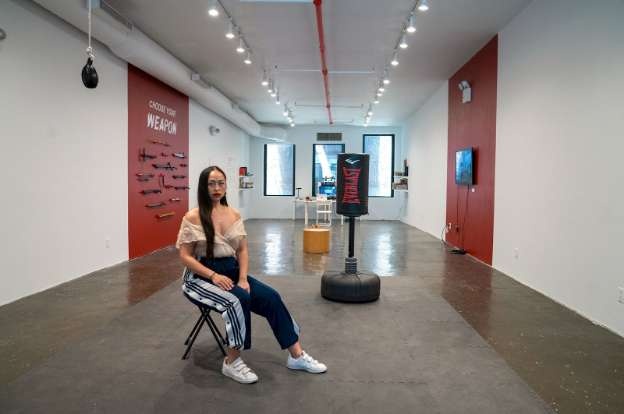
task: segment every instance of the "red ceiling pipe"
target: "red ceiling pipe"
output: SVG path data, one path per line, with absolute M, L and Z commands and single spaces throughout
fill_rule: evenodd
M 333 123 L 330 101 L 329 88 L 328 75 L 328 71 L 326 62 L 325 47 L 324 34 L 322 12 L 322 0 L 314 0 L 315 9 L 316 13 L 317 27 L 319 40 L 322 69 L 323 80 L 325 92 L 325 98 L 327 113 L 328 113 L 329 123 L 331 126 Z

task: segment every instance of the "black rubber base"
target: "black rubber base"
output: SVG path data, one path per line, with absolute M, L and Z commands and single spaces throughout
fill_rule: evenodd
M 343 272 L 328 272 L 322 275 L 321 286 L 321 295 L 325 298 L 332 301 L 356 303 L 376 301 L 379 297 L 380 293 L 380 278 L 375 274 L 365 273 L 359 272 L 355 274 L 347 274 Z

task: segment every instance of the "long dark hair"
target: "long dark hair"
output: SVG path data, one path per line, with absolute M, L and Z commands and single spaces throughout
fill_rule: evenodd
M 214 239 L 215 233 L 211 215 L 213 208 L 212 202 L 208 190 L 208 179 L 211 172 L 216 170 L 222 174 L 227 179 L 225 172 L 217 166 L 210 166 L 201 172 L 199 179 L 197 193 L 197 197 L 201 223 L 206 237 L 206 257 L 212 259 L 214 255 Z M 228 206 L 228 205 L 225 193 L 220 201 L 220 205 Z

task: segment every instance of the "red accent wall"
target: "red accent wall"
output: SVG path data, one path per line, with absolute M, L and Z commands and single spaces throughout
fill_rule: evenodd
M 453 223 L 453 228 L 447 235 L 447 242 L 463 248 L 471 255 L 489 264 L 492 262 L 494 212 L 494 179 L 496 128 L 497 76 L 498 50 L 498 36 L 496 36 L 471 58 L 449 81 L 448 157 L 447 194 L 446 216 L 447 222 Z M 455 185 L 455 151 L 472 146 L 474 150 L 474 186 L 468 187 Z M 463 80 L 468 81 L 472 88 L 472 99 L 470 103 L 462 104 L 462 94 L 457 85 Z
M 188 187 L 189 111 L 189 102 L 187 97 L 137 68 L 129 64 L 128 69 L 128 223 L 129 259 L 141 256 L 175 243 L 180 221 L 188 208 L 188 189 L 166 188 L 170 186 Z M 176 169 L 156 169 L 153 163 L 162 164 L 170 163 Z M 148 181 L 140 181 L 138 174 L 154 174 Z M 150 155 L 156 155 L 156 159 L 146 159 L 139 156 L 143 150 Z M 161 190 L 161 193 L 141 194 L 142 190 Z M 184 153 L 184 159 L 174 157 L 171 153 Z M 174 213 L 166 218 L 157 218 L 158 214 Z M 148 207 L 146 205 L 163 202 L 164 206 Z M 161 141 L 169 146 L 152 142 L 152 140 Z M 173 178 L 181 174 L 185 178 Z

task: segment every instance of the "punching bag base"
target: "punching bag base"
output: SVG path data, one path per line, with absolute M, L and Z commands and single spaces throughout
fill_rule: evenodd
M 380 278 L 377 274 L 359 272 L 354 274 L 349 274 L 342 272 L 328 272 L 322 275 L 321 286 L 321 295 L 326 299 L 339 302 L 357 303 L 370 302 L 377 300 L 380 294 Z

